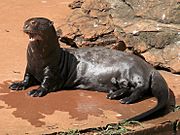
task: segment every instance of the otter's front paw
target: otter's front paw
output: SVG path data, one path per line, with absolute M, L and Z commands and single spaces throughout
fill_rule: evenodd
M 18 82 L 12 83 L 9 87 L 9 89 L 14 90 L 18 90 L 16 91 L 23 90 L 24 90 L 28 88 L 28 84 L 22 81 L 23 82 Z
M 48 92 L 48 90 L 44 88 L 40 87 L 40 88 L 32 90 L 33 91 L 28 92 L 28 95 L 34 97 L 40 97 L 45 96 Z

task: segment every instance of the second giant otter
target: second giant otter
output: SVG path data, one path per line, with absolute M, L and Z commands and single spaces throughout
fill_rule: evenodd
M 29 42 L 27 52 L 27 64 L 25 73 L 23 81 L 11 84 L 10 89 L 15 90 L 23 90 L 34 85 L 40 85 L 39 88 L 33 90 L 28 93 L 31 96 L 36 97 L 40 97 L 45 95 L 50 92 L 62 89 L 83 89 L 100 91 L 108 93 L 107 98 L 112 99 L 119 99 L 121 103 L 129 104 L 134 102 L 140 99 L 148 93 L 152 93 L 153 96 L 157 98 L 158 102 L 156 107 L 144 113 L 134 117 L 128 120 L 140 120 L 146 117 L 163 108 L 167 105 L 169 95 L 168 86 L 163 78 L 153 67 L 137 56 L 128 54 L 120 51 L 107 49 L 102 47 L 88 48 L 73 49 L 69 50 L 67 49 L 63 49 L 59 47 L 58 38 L 54 27 L 52 22 L 48 19 L 44 18 L 32 18 L 25 21 L 24 25 L 23 30 L 29 37 Z

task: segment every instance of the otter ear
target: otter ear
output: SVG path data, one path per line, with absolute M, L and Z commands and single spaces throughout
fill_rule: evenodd
M 51 26 L 55 23 L 52 21 L 51 21 L 49 22 L 49 26 Z

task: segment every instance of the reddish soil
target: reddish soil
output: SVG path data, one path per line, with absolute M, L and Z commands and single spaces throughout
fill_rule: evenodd
M 18 80 L 22 78 L 23 73 L 26 61 L 26 53 L 26 49 L 28 40 L 26 35 L 22 32 L 22 28 L 24 21 L 31 17 L 46 17 L 55 22 L 55 26 L 58 26 L 64 23 L 64 20 L 66 16 L 70 13 L 70 9 L 68 8 L 68 4 L 74 0 L 34 0 L 26 1 L 22 0 L 16 1 L 12 0 L 8 0 L 0 3 L 0 13 L 1 11 L 0 18 L 0 39 L 1 43 L 0 44 L 1 48 L 0 57 L 1 64 L 0 62 L 0 74 L 1 72 L 0 79 L 2 81 L 7 79 L 14 80 L 14 79 Z
M 101 126 L 112 122 L 116 122 L 123 118 L 127 118 L 147 110 L 155 105 L 156 101 L 152 98 L 136 104 L 130 105 L 122 105 L 117 101 L 106 100 L 104 93 L 100 93 L 77 90 L 78 91 L 62 91 L 50 94 L 42 98 L 34 98 L 27 96 L 26 91 L 20 92 L 13 92 L 8 89 L 9 83 L 15 80 L 22 80 L 26 63 L 26 50 L 28 38 L 22 31 L 22 27 L 25 20 L 31 17 L 39 16 L 42 17 L 46 17 L 54 21 L 56 27 L 64 23 L 65 17 L 71 12 L 67 5 L 74 0 L 32 0 L 28 1 L 20 0 L 17 1 L 13 0 L 9 0 L 0 3 L 0 40 L 1 42 L 0 57 L 0 114 L 1 118 L 0 123 L 0 134 L 39 134 L 69 129 L 70 128 L 81 128 Z M 180 99 L 180 93 L 178 90 L 180 87 L 179 83 L 180 77 L 172 76 L 166 73 L 162 73 L 166 78 L 176 97 Z

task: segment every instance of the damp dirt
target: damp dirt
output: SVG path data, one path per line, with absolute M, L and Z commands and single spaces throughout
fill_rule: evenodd
M 69 117 L 69 119 L 74 119 L 77 121 L 87 120 L 89 115 L 106 119 L 109 116 L 105 116 L 104 111 L 110 111 L 114 112 L 114 116 L 112 116 L 112 119 L 117 118 L 116 121 L 131 117 L 132 116 L 137 115 L 137 109 L 139 112 L 143 112 L 155 106 L 156 102 L 154 98 L 149 99 L 142 102 L 136 103 L 138 104 L 126 105 L 120 104 L 118 101 L 106 99 L 106 95 L 107 94 L 98 92 L 82 90 L 63 90 L 56 92 L 51 93 L 42 98 L 34 98 L 27 95 L 27 92 L 31 90 L 32 88 L 25 91 L 14 92 L 9 90 L 8 88 L 10 81 L 6 81 L 1 84 L 0 85 L 0 100 L 5 102 L 4 103 L 9 106 L 7 107 L 10 109 L 15 109 L 12 114 L 16 117 L 26 120 L 33 125 L 38 127 L 47 124 L 41 119 L 45 118 L 45 115 L 51 115 L 57 111 L 63 112 L 67 112 Z M 127 111 L 127 107 L 128 109 L 129 107 L 128 112 Z M 0 107 L 3 108 L 3 106 Z
M 157 104 L 155 98 L 149 98 L 145 100 L 138 102 L 134 104 L 127 105 L 121 104 L 116 100 L 110 100 L 106 99 L 106 93 L 97 92 L 93 91 L 79 90 L 58 90 L 60 91 L 50 93 L 44 97 L 40 98 L 34 98 L 27 95 L 27 92 L 38 86 L 27 89 L 27 90 L 15 92 L 8 89 L 9 84 L 13 81 L 5 81 L 0 84 L 0 101 L 5 104 L 0 105 L 0 110 L 8 110 L 14 118 L 12 121 L 16 123 L 17 119 L 23 120 L 19 123 L 26 121 L 30 125 L 37 128 L 45 128 L 51 131 L 59 131 L 77 128 L 83 129 L 93 127 L 105 126 L 107 124 L 112 123 L 116 123 L 123 120 L 131 117 L 146 111 L 152 108 Z M 169 107 L 175 104 L 174 95 L 172 91 L 171 101 Z M 165 113 L 169 112 L 168 108 Z M 3 122 L 3 120 L 0 121 Z

